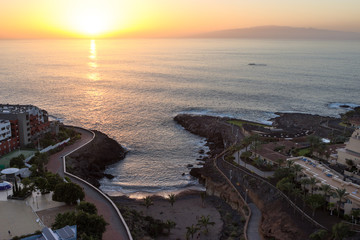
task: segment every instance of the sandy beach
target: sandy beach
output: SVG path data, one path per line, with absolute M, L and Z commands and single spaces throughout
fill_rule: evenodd
M 186 239 L 187 227 L 197 224 L 201 216 L 209 217 L 211 222 L 216 224 L 208 226 L 208 233 L 206 234 L 201 230 L 196 233 L 193 239 L 214 240 L 221 239 L 223 227 L 223 220 L 220 211 L 231 218 L 235 215 L 239 217 L 230 207 L 218 198 L 206 195 L 204 205 L 199 191 L 187 191 L 176 195 L 176 201 L 172 207 L 168 200 L 158 196 L 152 196 L 153 205 L 152 205 L 147 209 L 144 205 L 144 200 L 140 199 L 130 199 L 124 196 L 116 197 L 112 197 L 113 201 L 121 206 L 125 206 L 152 217 L 164 221 L 170 220 L 176 222 L 176 227 L 172 229 L 169 235 L 157 237 L 156 239 Z M 240 225 L 239 228 L 243 228 Z M 236 220 L 240 222 L 239 219 Z

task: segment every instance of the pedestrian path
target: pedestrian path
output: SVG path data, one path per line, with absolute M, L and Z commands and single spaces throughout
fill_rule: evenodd
M 251 217 L 248 226 L 247 231 L 247 235 L 249 240 L 260 240 L 262 239 L 259 233 L 259 229 L 261 218 L 261 212 L 254 203 L 249 203 L 248 206 L 250 207 L 251 211 Z
M 106 222 L 109 223 L 104 234 L 103 235 L 103 239 L 110 240 L 123 240 L 132 239 L 127 235 L 127 230 L 119 216 L 114 208 L 110 202 L 100 193 L 95 189 L 82 181 L 77 179 L 73 177 L 70 177 L 71 181 L 81 186 L 84 190 L 86 196 L 85 200 L 94 204 L 95 204 L 98 210 L 98 214 L 103 216 Z M 64 176 L 64 169 L 63 164 L 62 157 L 68 155 L 68 154 L 92 141 L 93 137 L 93 133 L 84 129 L 78 128 L 74 128 L 77 132 L 81 133 L 81 139 L 74 144 L 70 146 L 66 147 L 61 151 L 51 156 L 48 164 L 47 165 L 47 169 L 53 173 L 57 173 L 61 176 Z

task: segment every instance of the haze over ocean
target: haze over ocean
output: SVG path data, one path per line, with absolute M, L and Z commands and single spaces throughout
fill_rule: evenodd
M 128 40 L 0 40 L 0 103 L 21 104 L 32 104 L 47 110 L 50 115 L 63 119 L 64 123 L 102 131 L 115 139 L 131 151 L 124 160 L 112 166 L 106 171 L 117 176 L 112 180 L 102 179 L 102 190 L 112 195 L 151 192 L 173 191 L 193 187 L 201 187 L 188 174 L 187 164 L 196 164 L 199 149 L 203 148 L 203 140 L 185 131 L 172 120 L 177 113 L 191 113 L 230 116 L 256 121 L 266 121 L 278 111 L 291 111 L 336 116 L 345 110 L 336 107 L 342 103 L 360 105 L 360 42 L 322 41 L 294 41 L 219 39 L 149 39 Z M 260 64 L 254 66 L 248 63 Z

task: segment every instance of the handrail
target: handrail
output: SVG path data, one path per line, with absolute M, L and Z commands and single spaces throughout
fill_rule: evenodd
M 90 132 L 93 135 L 91 140 L 90 140 L 81 146 L 62 156 L 63 162 L 63 168 L 64 174 L 65 174 L 78 180 L 84 183 L 90 187 L 95 190 L 103 196 L 112 206 L 115 210 L 117 214 L 121 220 L 126 230 L 129 240 L 133 240 L 129 229 L 124 219 L 119 210 L 111 199 L 100 190 L 88 182 L 84 180 L 79 177 L 67 172 L 66 169 L 66 157 L 86 145 L 93 141 L 95 137 L 95 133 L 93 131 L 79 127 L 73 126 L 66 126 L 69 127 L 76 128 Z
M 328 230 L 328 229 L 316 221 L 308 215 L 302 210 L 287 196 L 281 191 L 269 182 L 254 174 L 248 172 L 231 163 L 226 161 L 222 159 L 219 159 L 226 163 L 239 170 L 242 172 L 255 178 L 270 186 L 272 188 L 276 190 L 291 206 L 297 210 L 311 222 L 317 226 L 324 229 Z
M 216 163 L 216 161 L 219 157 L 224 155 L 227 152 L 225 151 L 224 151 L 214 158 L 213 163 L 217 170 L 224 176 L 226 180 L 235 191 L 236 191 L 240 198 L 244 203 L 248 209 L 249 214 L 248 215 L 245 223 L 244 230 L 244 236 L 245 240 L 248 240 L 247 232 L 250 219 L 252 214 L 251 209 L 247 203 L 243 198 L 239 192 L 233 184 L 227 177 L 219 168 Z M 245 213 L 244 211 L 243 213 Z

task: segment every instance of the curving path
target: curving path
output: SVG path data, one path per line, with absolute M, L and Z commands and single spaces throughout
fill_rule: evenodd
M 103 235 L 103 239 L 108 240 L 117 240 L 128 239 L 132 240 L 132 238 L 128 236 L 126 227 L 115 210 L 113 206 L 99 191 L 80 180 L 74 177 L 69 176 L 73 182 L 81 186 L 84 190 L 86 195 L 85 200 L 94 204 L 95 204 L 98 210 L 98 214 L 103 216 L 105 220 L 109 223 L 104 234 Z M 81 133 L 81 139 L 74 144 L 66 147 L 61 151 L 57 153 L 50 156 L 49 164 L 48 162 L 47 167 L 48 170 L 54 173 L 58 173 L 60 176 L 64 176 L 64 169 L 63 164 L 62 157 L 68 155 L 68 154 L 92 141 L 93 137 L 93 133 L 89 131 L 79 128 L 74 128 L 77 132 Z

